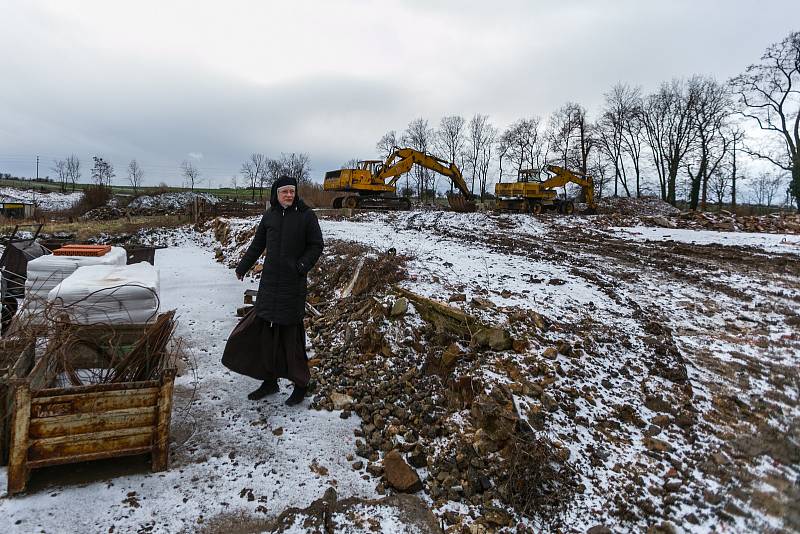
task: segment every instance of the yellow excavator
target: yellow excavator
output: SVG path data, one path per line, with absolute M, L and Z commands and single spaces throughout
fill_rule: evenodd
M 596 206 L 594 196 L 594 186 L 592 176 L 584 173 L 569 170 L 559 166 L 548 165 L 547 170 L 550 174 L 544 179 L 540 179 L 540 173 L 538 169 L 526 169 L 519 172 L 518 182 L 506 183 L 501 182 L 495 185 L 495 195 L 497 199 L 495 208 L 500 211 L 509 211 L 538 214 L 547 209 L 556 210 L 563 214 L 570 215 L 574 213 L 575 206 L 572 200 L 559 198 L 556 188 L 563 187 L 568 183 L 573 183 L 581 187 L 587 206 L 587 214 L 596 213 Z
M 326 172 L 323 187 L 325 191 L 345 193 L 333 200 L 333 208 L 403 209 L 408 211 L 411 207 L 411 201 L 406 197 L 398 197 L 396 183 L 403 174 L 410 171 L 415 164 L 431 170 L 449 178 L 461 194 L 447 195 L 450 206 L 456 211 L 466 212 L 475 211 L 476 207 L 471 193 L 464 180 L 460 170 L 456 165 L 426 153 L 409 148 L 396 148 L 384 161 L 378 160 L 359 161 L 355 169 L 343 169 Z

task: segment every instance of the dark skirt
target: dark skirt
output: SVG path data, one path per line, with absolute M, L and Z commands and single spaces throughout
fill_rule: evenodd
M 222 358 L 222 364 L 232 371 L 260 380 L 267 380 L 285 377 L 301 387 L 307 387 L 310 377 L 305 346 L 306 339 L 304 324 L 281 325 L 273 324 L 258 317 L 254 309 L 251 309 L 236 326 L 228 338 Z

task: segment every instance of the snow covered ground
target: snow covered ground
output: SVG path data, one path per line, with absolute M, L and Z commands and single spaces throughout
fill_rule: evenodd
M 525 353 L 508 357 L 516 365 L 526 361 L 548 366 L 546 395 L 536 398 L 519 394 L 513 400 L 524 418 L 545 405 L 547 413 L 546 434 L 564 445 L 585 489 L 563 514 L 567 525 L 579 533 L 599 524 L 616 531 L 640 531 L 667 521 L 679 530 L 747 532 L 794 527 L 789 519 L 798 476 L 797 443 L 800 417 L 797 368 L 800 363 L 800 265 L 797 236 L 685 231 L 647 228 L 593 228 L 589 219 L 553 220 L 505 215 L 410 212 L 360 215 L 351 219 L 321 221 L 325 239 L 355 242 L 412 256 L 405 288 L 444 301 L 456 293 L 487 299 L 510 318 L 513 310 L 534 310 L 554 323 Z M 341 496 L 376 497 L 376 480 L 352 469 L 346 457 L 354 451 L 359 418 L 340 419 L 339 413 L 287 408 L 282 404 L 289 387 L 267 402 L 250 403 L 244 396 L 258 384 L 228 372 L 218 363 L 244 289 L 255 284 L 237 282 L 231 270 L 214 260 L 214 229 L 204 233 L 183 229 L 154 236 L 171 247 L 157 252 L 164 309 L 176 309 L 195 371 L 188 370 L 178 379 L 172 429 L 174 448 L 169 472 L 150 474 L 145 460 L 103 466 L 70 466 L 34 472 L 27 495 L 0 499 L 0 515 L 9 532 L 191 531 L 232 521 L 250 532 L 288 506 L 305 507 L 332 485 Z M 232 261 L 246 247 L 257 218 L 229 221 Z M 486 381 L 512 383 L 497 358 L 487 358 L 478 370 Z M 542 356 L 542 348 L 564 340 L 583 348 L 571 355 Z M 452 501 L 436 511 L 475 512 Z M 453 418 L 456 423 L 469 417 L 467 411 Z M 421 319 L 408 316 L 406 327 Z
M 149 473 L 147 458 L 108 463 L 100 467 L 90 464 L 33 471 L 28 493 L 17 497 L 0 499 L 0 522 L 4 533 L 146 532 L 194 532 L 218 516 L 272 518 L 288 506 L 306 507 L 332 485 L 343 495 L 375 498 L 374 482 L 362 480 L 344 458 L 352 452 L 357 418 L 343 420 L 335 413 L 288 407 L 282 404 L 292 388 L 284 382 L 280 393 L 266 401 L 256 403 L 246 400 L 246 394 L 257 387 L 256 381 L 230 373 L 219 362 L 227 336 L 237 321 L 235 311 L 242 303 L 244 289 L 255 286 L 237 281 L 232 271 L 215 262 L 211 250 L 194 242 L 191 235 L 180 235 L 173 242 L 183 244 L 156 252 L 156 264 L 161 271 L 162 309 L 177 309 L 179 333 L 184 338 L 196 372 L 188 370 L 177 379 L 172 427 L 174 444 L 170 469 L 164 473 Z M 5 493 L 5 468 L 0 468 L 0 492 Z
M 33 203 L 39 208 L 46 211 L 55 211 L 68 209 L 74 206 L 82 197 L 83 193 L 78 191 L 70 193 L 65 193 L 51 192 L 45 193 L 38 191 L 4 187 L 0 189 L 0 197 L 7 197 L 24 202 Z

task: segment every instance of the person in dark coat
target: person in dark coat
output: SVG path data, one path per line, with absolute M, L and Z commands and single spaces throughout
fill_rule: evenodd
M 259 388 L 248 395 L 249 399 L 256 400 L 279 391 L 277 378 L 286 378 L 294 382 L 294 389 L 286 404 L 295 406 L 304 399 L 310 376 L 305 348 L 305 331 L 303 322 L 307 289 L 307 274 L 321 255 L 324 244 L 316 214 L 296 194 L 297 181 L 293 178 L 282 176 L 272 185 L 269 209 L 264 213 L 252 242 L 235 270 L 240 281 L 253 266 L 261 254 L 266 250 L 255 307 L 237 326 L 229 337 L 224 353 L 222 363 L 231 370 L 264 381 Z

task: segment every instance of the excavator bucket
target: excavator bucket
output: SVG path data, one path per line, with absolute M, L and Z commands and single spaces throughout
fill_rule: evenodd
M 462 195 L 458 194 L 448 194 L 448 201 L 450 206 L 453 211 L 460 212 L 473 212 L 477 210 L 476 205 L 474 201 L 469 200 Z

